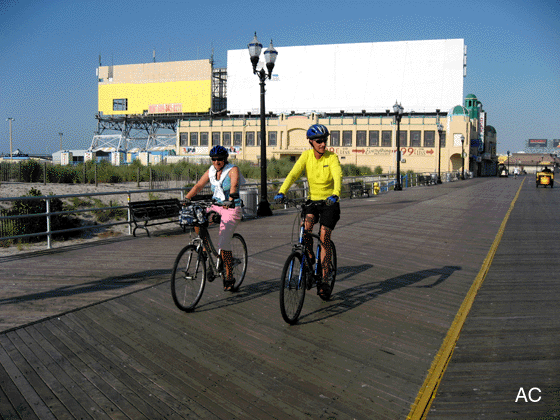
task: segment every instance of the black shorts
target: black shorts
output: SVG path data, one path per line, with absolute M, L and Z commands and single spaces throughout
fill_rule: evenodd
M 320 204 L 322 205 L 313 206 L 312 209 L 308 210 L 306 214 L 313 214 L 315 219 L 315 223 L 319 222 L 322 225 L 332 230 L 334 230 L 335 227 L 340 218 L 340 206 L 338 201 L 332 205 Z M 313 203 L 309 199 L 306 203 L 307 204 Z

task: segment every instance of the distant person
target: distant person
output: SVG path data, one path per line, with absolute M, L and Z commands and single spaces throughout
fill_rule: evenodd
M 543 172 L 551 173 L 552 172 L 546 165 L 542 171 Z

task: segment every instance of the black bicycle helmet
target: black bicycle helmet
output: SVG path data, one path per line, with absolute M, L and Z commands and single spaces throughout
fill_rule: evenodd
M 310 126 L 308 130 L 307 131 L 307 138 L 311 140 L 322 138 L 325 138 L 329 136 L 329 132 L 326 126 L 325 126 L 321 124 L 315 124 L 311 126 Z
M 209 156 L 213 158 L 214 157 L 220 157 L 226 159 L 228 158 L 229 154 L 226 148 L 220 145 L 215 145 L 210 151 Z

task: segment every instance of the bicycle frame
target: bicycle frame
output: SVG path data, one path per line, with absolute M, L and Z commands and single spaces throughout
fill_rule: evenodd
M 306 206 L 302 203 L 296 206 L 300 208 L 300 215 L 301 221 L 299 230 L 298 243 L 294 244 L 291 251 L 299 251 L 302 255 L 302 264 L 306 264 L 307 268 L 314 278 L 312 278 L 310 284 L 306 285 L 309 290 L 313 286 L 313 282 L 322 276 L 322 272 L 318 270 L 322 270 L 321 263 L 320 252 L 323 245 L 322 241 L 320 240 L 320 236 L 311 232 L 307 233 L 305 231 L 305 216 L 308 214 L 304 211 L 311 206 Z M 313 266 L 311 261 L 308 256 L 308 251 L 313 255 L 313 250 L 308 250 L 304 241 L 305 235 L 309 235 L 310 238 L 315 238 L 317 241 L 317 245 L 315 255 L 315 266 Z M 301 273 L 298 281 L 298 287 L 301 287 Z
M 198 251 L 202 250 L 203 255 L 209 260 L 208 268 L 210 268 L 210 272 L 207 280 L 211 282 L 217 277 L 225 277 L 224 267 L 220 256 L 213 243 L 207 228 L 206 226 L 199 226 L 199 232 L 196 237 L 191 242 L 191 244 L 195 245 Z

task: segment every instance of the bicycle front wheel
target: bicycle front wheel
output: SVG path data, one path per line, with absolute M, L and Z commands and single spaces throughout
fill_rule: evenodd
M 288 323 L 292 325 L 296 323 L 298 319 L 302 309 L 305 297 L 307 268 L 302 262 L 302 254 L 298 252 L 293 252 L 286 261 L 283 268 L 280 286 L 280 308 L 283 319 Z
M 241 285 L 244 279 L 246 273 L 247 267 L 248 256 L 247 247 L 244 238 L 240 234 L 234 233 L 231 241 L 231 245 L 233 261 L 232 267 L 233 273 L 233 278 L 236 280 L 232 291 L 237 291 Z
M 206 265 L 202 254 L 202 250 L 198 251 L 194 245 L 188 245 L 181 250 L 176 259 L 173 268 L 171 280 L 171 289 L 174 302 L 179 309 L 188 312 L 193 310 L 201 298 L 205 287 L 206 279 Z

